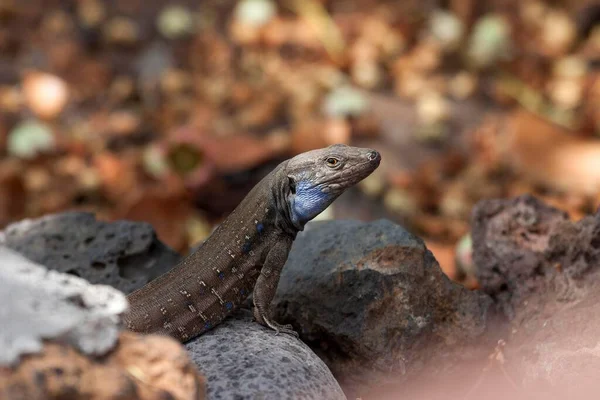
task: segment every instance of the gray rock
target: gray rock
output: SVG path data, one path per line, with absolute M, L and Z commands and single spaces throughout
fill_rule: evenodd
M 358 385 L 375 386 L 386 374 L 398 383 L 422 372 L 427 365 L 442 368 L 455 359 L 449 354 L 464 351 L 464 344 L 470 344 L 484 333 L 486 326 L 486 314 L 491 302 L 490 297 L 475 291 L 470 291 L 448 279 L 422 241 L 399 226 L 387 220 L 380 220 L 369 223 L 354 221 L 313 222 L 295 241 L 287 263 L 283 270 L 275 302 L 276 320 L 281 323 L 291 323 L 301 336 L 325 361 L 344 388 L 351 393 Z M 434 360 L 447 360 L 438 364 Z
M 502 312 L 509 317 L 514 317 L 514 307 L 520 304 L 532 293 L 541 293 L 546 285 L 546 275 L 554 275 L 557 269 L 546 264 L 544 254 L 550 247 L 550 233 L 556 230 L 564 222 L 569 221 L 566 213 L 549 206 L 529 195 L 525 195 L 510 199 L 494 199 L 481 201 L 474 207 L 472 217 L 473 259 L 476 269 L 476 275 L 482 290 L 491 295 Z
M 285 334 L 275 335 L 274 332 L 252 321 L 251 312 L 240 309 L 237 313 L 212 330 L 186 344 L 186 348 L 199 369 L 207 379 L 207 398 L 215 399 L 345 399 L 343 392 L 327 367 L 306 345 L 296 338 Z
M 16 251 L 33 261 L 55 270 L 84 278 L 92 283 L 108 284 L 124 292 L 129 293 L 169 270 L 176 264 L 180 256 L 157 239 L 154 229 L 147 223 L 124 221 L 109 222 L 97 221 L 92 213 L 67 212 L 30 220 L 25 220 L 8 226 L 0 235 L 0 244 Z
M 39 352 L 42 348 L 42 341 L 48 339 L 59 339 L 73 345 L 85 354 L 101 355 L 113 348 L 117 341 L 119 330 L 119 314 L 125 311 L 127 304 L 125 296 L 117 290 L 107 286 L 94 286 L 77 277 L 48 270 L 44 267 L 31 262 L 20 255 L 4 247 L 0 247 L 0 347 L 0 367 L 12 364 L 18 361 L 21 355 Z

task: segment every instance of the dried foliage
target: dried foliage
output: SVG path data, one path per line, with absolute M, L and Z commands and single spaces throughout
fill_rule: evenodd
M 374 210 L 363 217 L 386 213 L 433 242 L 452 276 L 454 246 L 468 231 L 471 206 L 480 199 L 532 192 L 569 211 L 575 219 L 593 210 L 600 203 L 599 148 L 600 118 L 600 6 L 590 1 L 497 0 L 486 2 L 467 0 L 437 1 L 333 0 L 274 1 L 264 0 L 181 2 L 105 2 L 98 0 L 52 2 L 36 1 L 4 1 L 0 5 L 0 225 L 25 217 L 75 208 L 91 210 L 108 219 L 127 218 L 151 221 L 162 239 L 181 250 L 209 234 L 209 226 L 219 221 L 266 171 L 260 167 L 306 150 L 336 143 L 366 144 L 383 151 L 382 169 L 360 186 Z

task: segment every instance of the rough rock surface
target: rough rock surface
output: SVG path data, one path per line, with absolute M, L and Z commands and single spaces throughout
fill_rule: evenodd
M 24 357 L 21 363 L 13 368 L 0 368 L 0 398 L 4 400 L 43 399 L 64 399 L 81 400 L 88 399 L 109 400 L 132 399 L 155 400 L 171 399 L 176 400 L 193 400 L 205 398 L 205 382 L 179 343 L 169 338 L 156 335 L 142 336 L 125 332 L 119 337 L 119 344 L 114 351 L 103 357 L 87 357 L 67 344 L 54 342 L 46 343 L 41 353 Z
M 598 283 L 594 277 L 600 269 L 600 212 L 576 222 L 569 221 L 567 214 L 547 205 L 531 196 L 526 195 L 508 200 L 490 200 L 480 202 L 473 211 L 473 257 L 477 270 L 477 276 L 483 290 L 493 296 L 500 307 L 508 317 L 514 318 L 519 307 L 527 300 L 543 304 L 553 298 L 564 302 L 577 300 L 587 296 L 587 290 L 582 287 L 595 287 Z
M 343 392 L 326 365 L 303 343 L 298 339 L 286 334 L 275 335 L 273 331 L 263 327 L 252 320 L 251 312 L 240 309 L 233 317 L 227 319 L 214 329 L 187 343 L 186 347 L 192 358 L 207 380 L 207 394 L 210 399 L 338 399 L 345 399 Z
M 48 339 L 60 339 L 86 354 L 101 355 L 112 349 L 117 341 L 119 329 L 119 314 L 125 311 L 127 304 L 125 296 L 117 290 L 107 286 L 94 286 L 80 278 L 48 270 L 42 266 L 33 263 L 22 256 L 4 247 L 0 247 L 0 357 L 0 366 L 13 364 L 17 362 L 22 354 L 35 353 L 42 349 L 42 341 Z
M 529 400 L 596 399 L 600 386 L 598 379 L 600 372 L 600 315 L 597 308 L 600 302 L 600 211 L 577 222 L 570 221 L 566 214 L 530 196 L 504 200 L 487 200 L 479 203 L 473 212 L 473 255 L 482 289 L 492 296 L 497 306 L 488 314 L 488 327 L 483 344 L 488 346 L 479 358 L 473 358 L 462 364 L 456 363 L 448 375 L 442 377 L 424 373 L 399 387 L 383 388 L 383 394 L 370 397 L 383 400 L 403 398 L 435 400 L 452 398 L 469 399 L 502 399 Z
M 97 221 L 92 213 L 67 212 L 51 215 L 33 220 L 25 220 L 8 226 L 0 235 L 0 245 L 8 247 L 20 253 L 32 261 L 37 262 L 51 269 L 79 276 L 94 284 L 101 283 L 110 285 L 126 293 L 130 293 L 154 278 L 166 272 L 176 264 L 180 256 L 157 239 L 154 229 L 147 223 L 125 221 L 107 222 Z
M 544 204 L 533 197 L 526 195 L 509 200 L 494 199 L 479 202 L 474 208 L 472 217 L 473 261 L 478 268 L 476 275 L 482 289 L 493 297 L 506 315 L 510 317 L 514 316 L 514 305 L 521 303 L 522 299 L 545 285 L 545 276 L 553 273 L 554 265 L 547 271 L 543 255 L 549 248 L 551 233 L 564 222 L 568 220 L 567 214 Z
M 473 253 L 482 289 L 493 295 L 504 316 L 509 317 L 510 321 L 503 357 L 505 369 L 516 387 L 520 389 L 517 398 L 529 398 L 533 392 L 546 399 L 571 398 L 596 398 L 599 386 L 597 377 L 600 372 L 600 315 L 597 310 L 600 299 L 600 211 L 577 222 L 570 222 L 565 214 L 530 196 L 522 196 L 508 200 L 492 200 L 480 202 L 473 212 Z
M 486 314 L 491 301 L 488 296 L 465 288 L 451 281 L 444 275 L 434 257 L 421 240 L 390 221 L 380 220 L 369 223 L 354 221 L 313 222 L 296 240 L 281 277 L 275 302 L 276 318 L 279 322 L 291 323 L 305 341 L 324 359 L 346 390 L 361 384 L 374 385 L 382 381 L 382 372 L 396 382 L 402 382 L 432 366 L 439 371 L 449 363 L 437 363 L 432 360 L 452 359 L 451 353 L 481 336 L 486 329 Z M 467 357 L 468 349 L 461 355 Z
M 205 388 L 203 381 L 181 345 L 173 339 L 159 336 L 142 336 L 120 331 L 119 316 L 127 307 L 125 295 L 110 286 L 92 285 L 80 278 L 47 269 L 0 245 L 0 399 L 8 399 L 164 399 L 204 399 Z

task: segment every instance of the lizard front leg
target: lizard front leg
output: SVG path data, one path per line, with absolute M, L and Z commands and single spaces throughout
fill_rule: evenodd
M 281 271 L 287 259 L 288 254 L 292 244 L 292 239 L 279 241 L 268 253 L 254 288 L 253 302 L 254 304 L 254 316 L 257 322 L 276 331 L 276 335 L 280 332 L 291 334 L 298 337 L 298 333 L 293 330 L 291 325 L 281 325 L 271 319 L 270 307 L 272 299 L 274 298 L 279 280 Z

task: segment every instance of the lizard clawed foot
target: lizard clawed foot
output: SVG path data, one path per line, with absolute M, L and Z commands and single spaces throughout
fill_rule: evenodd
M 280 332 L 283 333 L 289 334 L 298 338 L 299 334 L 293 329 L 292 325 L 288 324 L 282 325 L 274 321 L 262 314 L 255 308 L 254 315 L 255 319 L 257 322 L 274 330 L 278 336 Z
M 280 332 L 283 333 L 289 334 L 298 338 L 299 334 L 293 329 L 292 325 L 288 324 L 282 325 L 275 322 L 263 318 L 267 326 L 276 331 L 275 335 L 279 335 Z

